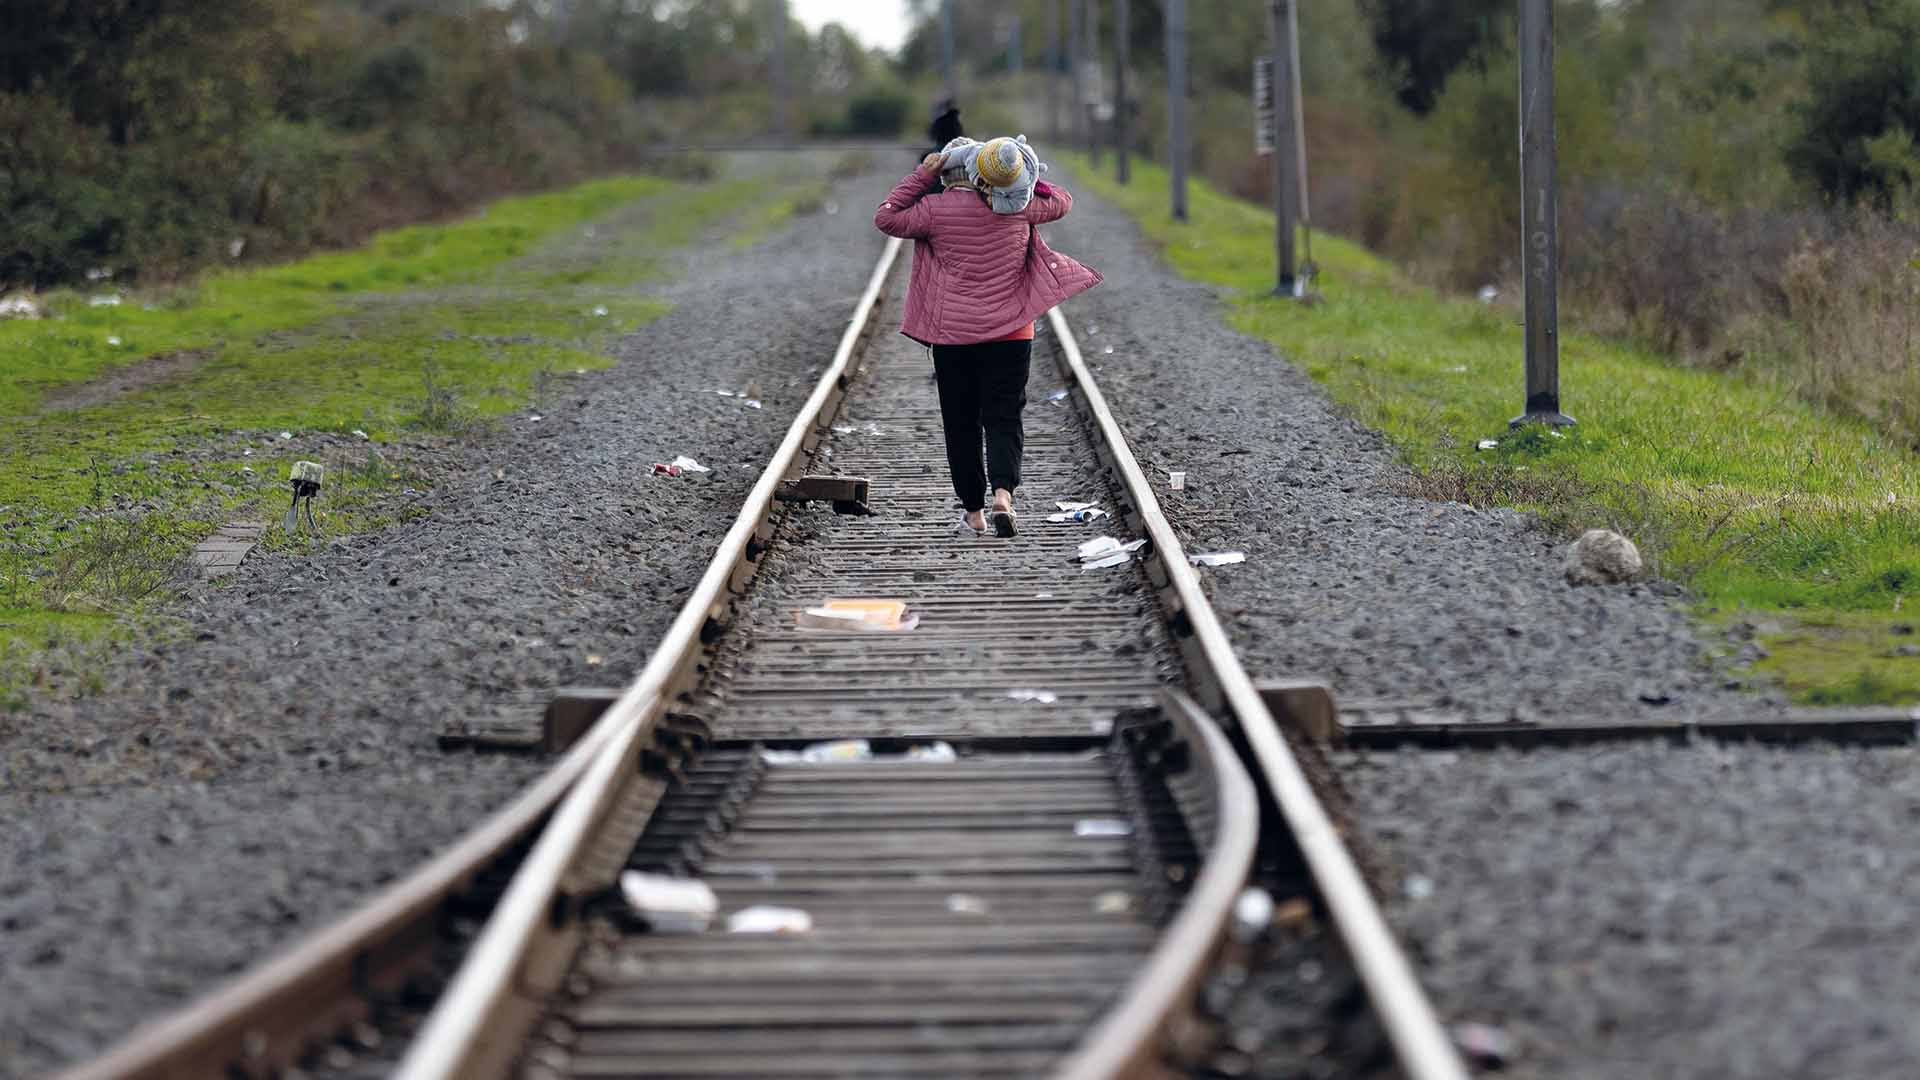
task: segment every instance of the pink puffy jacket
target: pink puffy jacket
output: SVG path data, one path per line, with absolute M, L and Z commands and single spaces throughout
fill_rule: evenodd
M 970 344 L 1005 339 L 1064 300 L 1101 282 L 1101 274 L 1047 247 L 1034 226 L 1059 219 L 1069 211 L 1073 199 L 1066 190 L 1040 182 L 1028 207 L 1018 214 L 996 215 L 977 192 L 962 187 L 930 195 L 939 185 L 938 175 L 919 167 L 896 186 L 875 214 L 875 226 L 887 235 L 916 241 L 902 333 L 926 345 Z

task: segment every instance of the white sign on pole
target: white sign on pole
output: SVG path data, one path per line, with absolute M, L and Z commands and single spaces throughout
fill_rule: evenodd
M 1274 150 L 1273 79 L 1273 62 L 1270 56 L 1257 56 L 1255 60 L 1253 84 L 1253 99 L 1255 123 L 1254 146 L 1257 155 L 1270 155 Z

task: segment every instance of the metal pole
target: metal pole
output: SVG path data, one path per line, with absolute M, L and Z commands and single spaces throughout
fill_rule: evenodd
M 1070 87 L 1067 105 L 1074 145 L 1084 148 L 1087 141 L 1086 117 L 1081 57 L 1083 50 L 1082 40 L 1083 0 L 1063 0 L 1066 6 L 1068 21 L 1068 42 L 1065 60 Z
M 946 97 L 957 100 L 958 93 L 954 69 L 954 41 L 953 0 L 942 0 L 940 19 L 941 33 L 941 68 Z
M 788 9 L 786 0 L 773 0 L 772 7 L 773 28 L 772 68 L 777 134 L 783 140 L 791 137 L 790 116 L 790 105 L 791 95 L 788 83 L 787 47 L 788 27 Z
M 1008 53 L 1008 65 L 1010 74 L 1017 79 L 1021 75 L 1023 62 L 1022 51 L 1022 29 L 1020 16 L 1016 11 L 1010 18 Z
M 1187 0 L 1166 0 L 1170 190 L 1172 217 L 1177 221 L 1188 221 L 1187 176 L 1189 146 L 1187 126 L 1188 59 Z
M 1311 219 L 1309 207 L 1308 167 L 1305 141 L 1301 60 L 1298 27 L 1298 2 L 1289 4 L 1289 37 L 1291 45 L 1293 124 L 1296 140 L 1296 157 L 1298 168 L 1298 180 L 1296 194 L 1298 213 L 1304 244 L 1302 273 L 1308 275 L 1312 274 Z
M 1098 57 L 1098 0 L 1083 0 L 1083 42 L 1090 79 L 1090 86 L 1097 89 L 1099 82 Z M 1090 102 L 1083 106 L 1088 111 L 1088 149 L 1092 165 L 1097 168 L 1101 165 L 1102 149 L 1105 133 L 1094 111 L 1094 105 Z
M 1522 0 L 1519 6 L 1521 199 L 1524 279 L 1526 412 L 1510 421 L 1510 428 L 1536 422 L 1558 427 L 1575 422 L 1559 410 L 1557 311 L 1557 195 L 1552 24 L 1552 0 Z
M 1116 181 L 1122 184 L 1130 183 L 1130 111 L 1127 93 L 1127 76 L 1129 45 L 1129 0 L 1114 0 L 1115 6 L 1114 26 L 1115 80 L 1113 134 L 1116 157 Z
M 1276 296 L 1297 296 L 1294 210 L 1297 200 L 1293 189 L 1297 182 L 1298 170 L 1294 160 L 1298 146 L 1292 130 L 1294 120 L 1293 89 L 1292 0 L 1270 0 L 1270 31 L 1273 59 L 1271 115 L 1274 125 L 1272 165 L 1273 175 L 1273 198 L 1276 220 Z

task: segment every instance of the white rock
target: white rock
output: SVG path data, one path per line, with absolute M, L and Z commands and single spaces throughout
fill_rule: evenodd
M 1619 583 L 1635 579 L 1642 571 L 1643 563 L 1635 545 L 1624 536 L 1611 530 L 1593 529 L 1585 532 L 1580 539 L 1569 546 L 1566 553 L 1565 573 L 1567 580 L 1574 585 Z

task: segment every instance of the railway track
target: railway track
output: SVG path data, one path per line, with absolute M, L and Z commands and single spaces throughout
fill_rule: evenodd
M 832 360 L 659 649 L 540 782 L 427 867 L 235 985 L 142 1031 L 71 1077 L 263 1075 L 314 1056 L 314 1043 L 376 1013 L 433 969 L 462 913 L 490 912 L 396 1072 L 406 1078 L 501 1076 L 1143 1076 L 1176 1074 L 1212 1045 L 1199 991 L 1211 972 L 1242 963 L 1246 935 L 1264 928 L 1263 908 L 1248 892 L 1259 844 L 1286 852 L 1339 933 L 1405 1075 L 1421 1080 L 1465 1075 L 1353 865 L 1222 630 L 1059 311 L 1035 347 L 1021 537 L 1013 541 L 961 536 L 945 479 L 937 404 L 922 350 L 884 330 L 879 312 L 906 284 L 890 240 Z M 644 932 L 616 884 L 627 869 L 701 879 L 714 889 L 722 917 L 766 904 L 803 912 L 811 928 L 786 934 Z M 922 621 L 898 634 L 797 628 L 794 613 L 832 596 L 906 598 Z M 1105 533 L 1148 540 L 1139 561 L 1096 569 L 1079 564 L 1078 544 Z M 865 478 L 875 515 L 837 514 L 805 495 L 848 495 L 844 477 Z M 1040 520 L 1054 500 L 1094 501 L 1115 514 L 1091 525 Z M 869 741 L 855 760 L 797 761 L 793 748 L 832 739 Z M 840 476 L 840 484 L 791 483 L 805 474 Z

